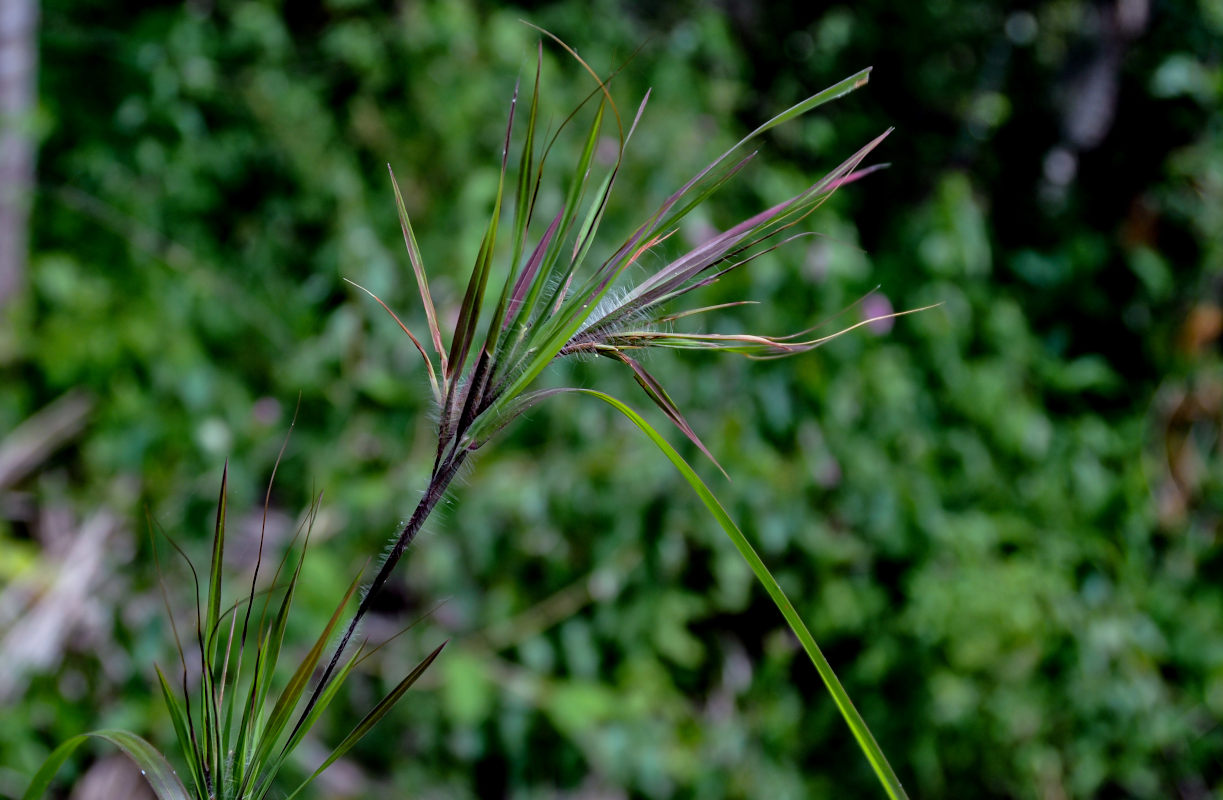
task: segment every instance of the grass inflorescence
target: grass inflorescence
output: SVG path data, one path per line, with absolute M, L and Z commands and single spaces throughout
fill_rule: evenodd
M 594 88 L 549 138 L 538 132 L 543 39 L 540 43 L 530 102 L 522 102 L 517 85 L 510 101 L 495 199 L 453 330 L 443 331 L 422 254 L 394 172 L 389 173 L 408 258 L 423 308 L 427 333 L 418 337 L 386 303 L 363 288 L 395 320 L 421 356 L 436 406 L 437 439 L 430 476 L 417 506 L 390 545 L 355 610 L 340 624 L 362 581 L 356 575 L 331 618 L 286 684 L 273 693 L 274 674 L 317 503 L 305 517 L 302 548 L 287 553 L 268 587 L 256 591 L 257 574 L 244 598 L 222 607 L 221 562 L 225 538 L 225 481 L 219 498 L 206 598 L 198 596 L 195 643 L 178 647 L 182 660 L 178 691 L 159 669 L 157 674 L 187 768 L 185 786 L 153 746 L 127 732 L 96 732 L 126 750 L 144 769 L 160 799 L 237 800 L 266 797 L 280 769 L 365 654 L 366 643 L 353 644 L 355 634 L 409 546 L 475 452 L 529 408 L 554 395 L 572 393 L 597 398 L 619 411 L 651 440 L 675 466 L 732 541 L 804 648 L 889 797 L 905 797 L 901 784 L 807 628 L 768 569 L 709 487 L 661 434 L 626 402 L 592 388 L 535 386 L 542 373 L 557 359 L 596 355 L 624 365 L 652 403 L 718 468 L 722 469 L 660 382 L 640 361 L 640 351 L 659 348 L 725 351 L 753 358 L 778 358 L 806 352 L 857 326 L 820 337 L 805 331 L 790 335 L 691 333 L 680 330 L 686 317 L 744 303 L 748 300 L 674 311 L 676 300 L 808 233 L 796 227 L 839 188 L 877 169 L 862 163 L 890 132 L 886 130 L 801 192 L 711 236 L 677 257 L 663 258 L 659 246 L 676 232 L 681 221 L 735 176 L 756 154 L 742 152 L 762 134 L 867 84 L 870 69 L 859 72 L 775 115 L 693 176 L 601 260 L 591 257 L 626 151 L 650 100 L 648 91 L 630 119 L 622 115 L 605 80 L 562 41 L 542 30 L 593 77 Z M 379 702 L 309 778 L 287 797 L 293 797 L 385 715 L 441 651 L 437 647 Z M 556 208 L 544 208 L 546 168 L 560 135 L 577 126 L 584 113 L 589 116 Z M 26 798 L 39 797 L 58 767 L 84 738 L 79 736 L 57 749 L 36 777 Z M 202 682 L 194 697 L 187 691 L 186 651 L 199 661 Z M 601 170 L 593 156 L 604 138 L 615 138 L 613 163 Z M 499 289 L 492 278 L 498 252 L 511 253 Z M 511 160 L 511 134 L 523 116 L 522 150 Z M 330 639 L 339 631 L 338 640 L 324 661 Z

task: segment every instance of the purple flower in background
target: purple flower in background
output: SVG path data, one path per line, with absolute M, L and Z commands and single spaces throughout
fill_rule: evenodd
M 861 315 L 868 328 L 876 335 L 884 335 L 892 330 L 894 323 L 894 308 L 889 298 L 881 292 L 876 291 L 864 298 L 861 304 Z

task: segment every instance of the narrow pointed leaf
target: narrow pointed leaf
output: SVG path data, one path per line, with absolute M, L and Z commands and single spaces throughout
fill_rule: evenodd
M 225 534 L 227 475 L 228 466 L 226 462 L 223 472 L 217 508 L 210 568 L 207 614 L 205 629 L 210 632 L 216 628 L 220 609 L 222 568 Z
M 600 190 L 596 201 L 592 206 L 593 216 L 588 215 L 589 227 L 577 239 L 579 250 L 571 261 L 570 274 L 558 295 L 562 300 L 566 295 L 575 270 L 581 265 L 592 242 L 621 166 L 625 150 L 642 117 L 650 96 L 648 90 L 638 107 L 636 114 L 627 134 L 622 133 L 618 112 L 609 94 L 605 94 L 617 118 L 617 124 L 621 133 L 614 166 Z M 541 276 L 532 282 L 530 293 L 518 315 L 522 322 L 515 340 L 510 345 L 509 353 L 495 365 L 493 380 L 496 386 L 495 393 L 499 395 L 506 375 L 520 367 L 523 356 L 521 349 L 536 308 L 536 303 L 550 273 L 550 267 L 546 267 Z M 598 293 L 600 289 L 583 289 L 581 294 Z M 554 257 L 559 256 L 559 241 Z M 605 90 L 605 81 L 599 88 Z M 519 384 L 520 390 L 526 384 Z
M 803 192 L 707 240 L 640 283 L 621 300 L 617 307 L 607 311 L 601 319 L 590 323 L 586 328 L 593 336 L 629 315 L 638 315 L 647 310 L 674 299 L 710 281 L 701 279 L 707 271 L 792 227 L 827 199 L 845 176 L 851 174 L 860 162 L 891 133 L 889 128 Z M 719 270 L 718 275 L 749 262 L 773 248 L 769 248 Z
M 590 129 L 581 155 L 570 184 L 566 199 L 566 217 L 567 221 L 576 219 L 576 213 L 584 195 L 590 172 L 591 166 L 602 126 L 605 104 L 600 104 Z M 583 233 L 579 232 L 578 240 L 575 244 L 575 257 L 577 248 L 580 244 Z M 592 205 L 592 211 L 602 206 L 601 199 Z
M 601 267 L 599 273 L 601 280 L 607 280 L 604 276 L 619 272 L 624 258 L 641 239 L 649 233 L 661 230 L 672 230 L 694 209 L 702 204 L 755 158 L 757 152 L 752 152 L 730 167 L 717 177 L 706 183 L 701 183 L 701 189 L 681 207 L 674 209 L 675 205 L 688 190 L 699 182 L 695 177 L 683 188 L 668 198 L 651 219 L 637 229 L 633 236 Z M 701 178 L 716 167 L 717 161 L 700 174 Z
M 356 647 L 348 659 L 328 683 L 320 695 L 314 707 L 304 719 L 302 724 L 288 740 L 282 749 L 281 756 L 282 761 L 295 749 L 329 705 L 345 682 L 353 669 L 362 659 L 365 654 L 364 645 Z
M 304 545 L 293 574 L 282 598 L 276 617 L 267 631 L 262 635 L 257 652 L 253 678 L 241 720 L 236 751 L 242 757 L 234 776 L 240 783 L 245 779 L 247 766 L 246 755 L 252 747 L 261 744 L 263 732 L 259 713 L 266 707 L 267 698 L 274 676 L 284 638 L 292 602 L 305 558 Z M 252 766 L 256 769 L 261 765 L 256 764 Z
M 247 596 L 232 690 L 229 694 L 229 704 L 226 709 L 224 751 L 229 764 L 228 785 L 237 786 L 242 784 L 248 751 L 244 739 L 249 733 L 251 711 L 249 703 L 243 706 L 237 733 L 238 743 L 231 748 L 231 741 L 235 733 L 232 723 L 233 710 L 241 694 L 243 668 L 246 663 L 246 651 L 251 629 L 251 619 L 255 603 L 260 572 L 263 564 L 268 516 L 275 479 L 292 435 L 300 409 L 301 394 L 276 458 L 266 487 L 257 553 Z M 300 525 L 280 560 L 274 573 L 255 627 L 255 673 L 250 680 L 252 693 L 257 680 L 262 644 L 259 640 L 270 600 L 270 596 L 301 531 Z M 312 501 L 310 518 L 312 522 L 320 499 L 317 495 Z
M 655 231 L 671 227 L 697 203 L 688 203 L 678 214 L 667 216 L 676 203 L 733 153 L 766 131 L 786 121 L 793 119 L 866 84 L 869 79 L 869 67 L 788 108 L 746 136 L 700 171 L 664 202 L 650 219 L 638 229 L 626 244 L 609 259 L 609 264 L 616 264 L 634 247 L 636 242 Z M 702 191 L 701 196 L 706 198 L 711 191 Z
M 610 290 L 610 284 L 606 284 L 583 302 L 567 303 L 567 310 L 548 321 L 529 343 L 527 355 L 515 370 L 512 377 L 507 377 L 507 385 L 499 388 L 495 399 L 477 419 L 467 434 L 472 442 L 486 441 L 501 412 L 516 399 L 555 358 L 582 326 L 590 312 Z M 657 239 L 642 244 L 626 264 L 630 264 L 640 255 L 656 243 Z
M 625 150 L 641 119 L 651 94 L 648 90 L 639 105 L 633 122 L 618 149 L 615 164 L 601 185 L 575 240 L 575 248 L 568 273 L 561 289 L 550 302 L 557 307 L 569 296 L 570 285 L 578 268 L 582 265 L 593 242 L 622 163 Z M 612 274 L 608 272 L 608 265 L 617 261 L 618 256 L 603 265 L 576 293 L 578 297 L 587 297 L 598 294 L 607 284 Z M 622 252 L 629 252 L 640 240 L 638 235 L 622 248 Z M 617 271 L 633 261 L 631 257 L 619 265 Z M 634 257 L 640 253 L 640 248 Z
M 740 142 L 740 145 L 766 131 L 783 123 L 807 113 L 817 107 L 841 97 L 867 84 L 872 68 L 868 67 L 818 93 L 809 97 L 777 115 L 757 128 Z
M 480 247 L 460 310 L 450 353 L 447 375 L 448 380 L 462 371 L 473 342 L 488 281 L 495 246 L 504 188 L 504 182 L 510 138 L 519 89 L 516 85 L 513 95 L 502 153 L 500 176 L 491 218 Z M 452 388 L 448 391 L 444 415 L 448 416 L 454 397 Z
M 116 729 L 102 729 L 70 738 L 54 750 L 48 757 L 35 775 L 21 800 L 37 800 L 44 796 L 57 772 L 77 748 L 91 738 L 99 738 L 119 747 L 138 766 L 158 800 L 193 800 L 163 755 L 144 739 L 128 731 Z
M 505 327 L 509 327 L 518 321 L 520 314 L 526 307 L 523 302 L 529 290 L 535 287 L 541 265 L 563 216 L 564 210 L 560 209 L 529 258 L 527 263 L 519 274 L 512 294 L 507 312 Z
M 657 286 L 670 286 L 688 279 L 723 258 L 727 252 L 750 235 L 752 231 L 767 223 L 795 204 L 800 199 L 799 195 L 753 216 L 710 238 L 640 283 L 629 293 L 625 300 L 626 304 L 632 303 Z
M 264 624 L 271 597 L 266 598 L 257 628 L 259 632 L 252 678 L 240 722 L 234 753 L 233 781 L 238 786 L 244 785 L 250 771 L 258 770 L 261 765 L 254 763 L 252 757 L 256 746 L 262 741 L 263 717 L 267 703 L 267 698 L 274 676 L 284 638 L 292 602 L 304 563 L 312 530 L 321 501 L 321 495 L 316 495 L 302 523 L 277 567 L 272 579 L 272 586 L 276 585 L 281 574 L 290 562 L 293 544 L 304 528 L 304 538 L 301 550 L 273 621 L 265 629 Z
M 442 371 L 446 373 L 446 352 L 442 344 L 441 332 L 431 295 L 420 251 L 393 171 L 388 163 L 388 170 L 390 174 L 402 231 L 412 267 L 415 275 L 421 300 L 425 311 L 432 340 L 439 357 Z
M 221 773 L 223 757 L 221 741 L 219 700 L 215 681 L 220 670 L 214 662 L 218 640 L 226 520 L 227 480 L 227 462 L 224 469 L 218 499 L 209 577 L 209 586 L 204 630 L 198 633 L 204 637 L 201 648 L 201 685 L 203 716 L 204 759 L 215 782 Z
M 599 227 L 613 187 L 618 176 L 624 152 L 641 119 L 651 95 L 652 90 L 648 89 L 640 103 L 632 124 L 617 155 L 616 163 L 599 190 L 596 203 L 592 205 L 590 213 L 578 235 L 575 245 L 574 263 L 578 265 L 582 264 L 594 240 L 594 235 Z
M 359 585 L 361 575 L 357 574 L 324 629 L 291 678 L 275 704 L 255 750 L 253 762 L 261 771 L 256 786 L 266 782 L 271 776 L 266 774 L 266 766 L 277 741 L 284 729 L 293 710 L 299 702 L 320 659 L 330 637 L 346 606 Z M 247 777 L 247 785 L 257 773 L 253 768 Z M 309 703 L 298 722 L 310 713 Z
M 836 181 L 830 188 L 835 189 L 848 184 L 853 183 L 874 173 L 891 167 L 891 163 L 881 163 L 864 168 L 855 170 L 850 174 Z
M 598 228 L 605 210 L 615 172 L 611 171 L 606 175 L 601 184 L 582 224 L 579 228 L 576 236 L 571 261 L 571 271 L 582 263 L 593 241 L 595 232 Z
M 614 349 L 599 351 L 626 364 L 633 372 L 636 380 L 649 397 L 666 415 L 729 480 L 728 475 L 682 415 L 662 385 L 638 362 L 619 350 Z
M 631 408 L 612 396 L 591 389 L 571 389 L 604 401 L 623 414 L 661 450 L 686 480 L 725 532 L 771 598 L 808 655 L 876 774 L 877 778 L 892 800 L 907 799 L 905 791 L 863 719 L 853 704 L 829 663 L 823 655 L 810 632 L 776 580 L 716 497 L 703 481 L 661 434 Z
M 762 229 L 797 212 L 809 213 L 807 202 L 818 190 L 840 175 L 851 170 L 883 138 L 882 136 L 869 144 L 808 190 L 746 220 L 703 243 L 639 284 L 622 299 L 617 307 L 604 313 L 604 320 L 636 312 L 658 303 L 660 298 L 677 296 L 695 287 L 684 285 L 726 258 L 796 223 L 794 219 L 770 232 L 760 233 Z M 656 240 L 652 240 L 616 265 L 616 273 L 605 273 L 596 287 L 589 284 L 577 293 L 577 298 L 583 300 L 578 312 L 594 307 L 604 294 L 612 278 L 639 257 L 641 252 L 654 244 Z M 583 327 L 595 330 L 600 327 L 600 320 L 588 320 Z M 593 293 L 592 299 L 585 299 L 588 293 Z M 573 320 L 572 314 L 565 319 Z
M 556 239 L 556 246 L 546 249 L 539 279 L 535 282 L 526 300 L 527 309 L 533 314 L 537 308 L 545 309 L 554 304 L 557 297 L 563 297 L 573 266 L 572 262 L 566 264 L 563 271 L 556 271 L 562 250 L 559 244 L 565 240 L 573 226 L 589 175 L 589 171 L 602 123 L 606 104 L 600 104 L 586 137 L 583 149 L 568 185 L 562 213 L 560 231 Z M 550 295 L 543 295 L 544 288 L 549 285 L 553 287 Z M 553 278 L 555 270 L 560 276 Z
M 607 86 L 608 81 L 601 79 L 596 71 L 571 47 L 551 32 L 529 22 L 524 23 L 543 34 L 558 44 L 592 76 L 598 85 L 598 90 L 602 92 L 605 99 L 612 109 L 615 116 L 620 142 L 624 143 L 623 125 L 617 108 Z
M 238 695 L 237 684 L 240 678 L 240 669 L 242 658 L 240 651 L 234 668 L 232 689 L 228 691 L 230 676 L 230 667 L 232 647 L 237 630 L 237 614 L 235 605 L 231 619 L 230 630 L 222 662 L 222 672 L 220 684 L 220 704 L 223 710 L 223 721 L 221 725 L 222 737 L 222 752 L 229 753 L 232 740 L 232 723 L 234 714 L 235 700 Z
M 196 755 L 189 729 L 183 704 L 178 700 L 161 670 L 155 664 L 155 669 L 157 674 L 164 701 L 172 721 L 181 754 L 187 762 L 188 770 L 197 793 L 201 797 L 206 795 L 203 772 Z
M 323 689 L 314 705 L 277 754 L 265 765 L 263 770 L 265 777 L 250 795 L 256 800 L 265 797 L 273 787 L 275 778 L 284 764 L 329 705 L 363 654 L 363 645 L 354 650 L 347 660 Z
M 152 549 L 159 579 L 159 585 L 170 622 L 174 640 L 179 657 L 181 670 L 181 686 L 185 700 L 184 704 L 192 757 L 202 770 L 204 786 L 211 787 L 211 778 L 210 767 L 197 735 L 187 683 L 187 669 L 185 652 L 170 605 L 155 541 Z M 199 632 L 203 625 L 202 618 L 199 576 L 194 565 L 179 544 L 156 525 L 150 514 L 149 520 L 151 528 L 155 528 L 185 562 L 191 574 L 195 598 L 197 638 L 201 660 L 203 662 L 203 652 L 202 639 Z
M 744 241 L 749 248 L 792 226 L 826 199 L 837 187 L 845 176 L 849 175 L 891 132 L 890 128 L 857 151 L 818 181 L 799 194 L 734 226 L 702 243 L 638 285 L 625 300 L 626 306 L 639 302 L 652 304 L 660 294 L 671 292 L 732 253 Z
M 430 666 L 445 646 L 444 642 L 433 651 L 406 677 L 371 710 L 332 752 L 318 769 L 285 800 L 290 800 L 298 794 L 327 768 L 346 753 L 362 738 L 395 706 L 406 692 Z
M 622 161 L 625 147 L 639 122 L 649 96 L 649 91 L 641 103 L 629 132 L 625 135 L 618 108 L 606 87 L 616 73 L 602 81 L 591 67 L 571 48 L 553 34 L 530 23 L 525 23 L 555 41 L 586 69 L 598 83 L 596 90 L 574 109 L 562 125 L 545 151 L 537 172 L 535 189 L 537 193 L 547 154 L 558 136 L 591 97 L 601 92 L 606 106 L 610 106 L 616 121 L 618 141 L 616 161 L 605 187 L 593 208 L 598 209 L 594 216 L 595 229 Z M 552 268 L 560 253 L 559 243 L 564 240 L 570 228 L 574 211 L 567 206 L 562 215 L 564 222 L 555 250 L 547 253 L 541 277 L 530 284 L 529 293 L 519 314 L 524 322 L 517 337 L 510 345 L 510 355 L 495 366 L 494 381 L 501 382 L 507 363 L 517 363 L 520 357 L 519 349 L 536 310 L 541 291 L 550 281 Z M 569 277 L 554 282 L 560 286 L 559 292 L 538 307 L 544 309 L 559 302 L 566 295 L 574 268 L 581 262 L 593 236 L 593 228 L 578 239 L 579 248 L 570 262 Z M 598 126 L 597 121 L 587 141 L 591 143 Z M 579 169 L 575 177 L 581 176 L 584 182 L 586 169 Z M 605 104 L 600 105 L 600 118 Z
M 517 267 L 524 241 L 515 230 L 514 254 L 511 264 L 511 268 L 507 273 L 496 307 L 490 319 L 482 351 L 490 357 L 496 353 L 500 336 L 505 327 L 514 282 L 514 271 Z M 523 176 L 520 175 L 519 200 L 525 192 L 525 188 L 522 184 Z M 507 131 L 506 146 L 508 155 L 509 131 Z M 505 163 L 503 158 L 502 179 L 504 179 Z M 469 392 L 469 399 L 479 397 Z M 532 109 L 533 118 L 535 100 L 533 97 Z M 511 126 L 513 119 L 513 112 L 511 112 Z M 525 227 L 521 235 L 525 236 Z
M 344 277 L 346 282 L 364 292 L 378 303 L 393 319 L 409 338 L 420 354 L 425 363 L 430 383 L 435 399 L 440 402 L 441 392 L 432 362 L 419 340 L 393 311 L 378 296 L 368 289 Z
M 526 243 L 526 233 L 531 221 L 535 197 L 531 177 L 533 173 L 534 159 L 535 136 L 542 67 L 542 40 L 538 42 L 536 72 L 533 92 L 519 164 L 518 181 L 514 221 L 514 252 L 511 265 L 517 267 Z

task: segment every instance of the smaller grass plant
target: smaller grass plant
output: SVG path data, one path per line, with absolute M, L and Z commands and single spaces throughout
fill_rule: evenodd
M 540 401 L 567 392 L 593 397 L 622 413 L 671 461 L 733 543 L 801 643 L 889 798 L 907 797 L 897 777 L 792 603 L 711 489 L 659 431 L 622 400 L 588 387 L 536 387 L 537 379 L 553 361 L 582 354 L 606 357 L 627 367 L 650 401 L 714 464 L 722 469 L 661 384 L 641 363 L 638 352 L 652 348 L 730 352 L 757 359 L 778 358 L 812 350 L 858 325 L 825 336 L 699 333 L 673 330 L 681 319 L 748 301 L 671 312 L 673 302 L 795 239 L 813 234 L 794 229 L 841 186 L 872 172 L 861 163 L 889 133 L 885 131 L 803 191 L 709 238 L 640 278 L 630 269 L 676 232 L 681 221 L 742 170 L 756 154 L 741 152 L 762 134 L 867 84 L 868 68 L 784 110 L 743 138 L 678 189 L 600 263 L 588 262 L 627 147 L 648 103 L 648 92 L 627 127 L 604 79 L 561 40 L 542 30 L 594 78 L 595 88 L 546 141 L 538 133 L 542 40 L 514 183 L 508 190 L 513 209 L 508 231 L 510 259 L 498 292 L 489 293 L 507 193 L 511 137 L 519 107 L 519 87 L 511 99 L 493 210 L 446 347 L 419 246 L 397 182 L 391 176 L 403 237 L 429 331 L 420 338 L 379 298 L 358 285 L 390 314 L 421 355 L 438 411 L 437 442 L 430 478 L 418 505 L 386 554 L 317 680 L 311 680 L 362 578 L 358 574 L 300 665 L 273 700 L 273 679 L 317 501 L 305 518 L 300 551 L 289 549 L 267 589 L 257 593 L 255 578 L 243 599 L 221 609 L 221 559 L 224 547 L 225 479 L 218 506 L 206 601 L 198 604 L 195 649 L 202 673 L 197 699 L 190 700 L 183 659 L 181 700 L 159 669 L 158 678 L 187 765 L 188 789 L 153 746 L 128 731 L 99 731 L 74 738 L 53 752 L 32 783 L 25 800 L 41 797 L 59 766 L 88 735 L 103 738 L 124 749 L 141 767 L 161 800 L 243 800 L 266 797 L 283 765 L 367 652 L 365 643 L 349 650 L 354 634 L 411 543 L 465 464 L 505 426 Z M 545 167 L 557 141 L 584 114 L 590 118 L 556 208 L 545 208 Z M 350 733 L 315 772 L 287 797 L 293 798 L 387 713 L 439 654 L 440 646 L 419 663 Z M 594 153 L 609 131 L 615 134 L 616 157 L 600 175 Z M 252 626 L 252 610 L 261 596 L 262 609 Z
M 172 613 L 170 619 L 180 663 L 179 696 L 159 666 L 155 668 L 162 695 L 171 718 L 188 778 L 185 785 L 167 759 L 152 744 L 131 731 L 106 729 L 79 735 L 64 742 L 46 759 L 23 796 L 23 800 L 41 798 L 61 766 L 78 747 L 95 737 L 119 747 L 136 763 L 159 800 L 257 800 L 268 796 L 282 767 L 320 717 L 354 668 L 376 650 L 363 643 L 352 651 L 337 670 L 317 685 L 310 709 L 296 715 L 330 639 L 359 586 L 362 573 L 357 573 L 318 637 L 284 684 L 277 689 L 276 672 L 282 656 L 286 629 L 321 497 L 314 501 L 266 587 L 257 589 L 263 558 L 263 530 L 250 587 L 243 597 L 223 607 L 222 576 L 226 531 L 227 469 L 223 472 L 212 541 L 206 600 L 202 597 L 199 574 L 182 547 L 161 532 L 190 570 L 196 595 L 195 637 L 185 648 Z M 440 654 L 444 643 L 430 653 L 380 700 L 307 778 L 284 798 L 295 798 L 328 767 L 346 753 L 388 713 Z M 198 665 L 199 689 L 194 694 L 189 688 L 188 651 Z M 264 508 L 264 524 L 271 491 L 270 482 Z

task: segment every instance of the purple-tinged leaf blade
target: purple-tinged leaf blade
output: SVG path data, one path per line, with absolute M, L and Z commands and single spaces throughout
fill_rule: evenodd
M 446 351 L 443 346 L 441 333 L 422 258 L 401 193 L 392 169 L 388 165 L 401 227 L 418 288 L 434 347 L 439 356 L 442 371 L 446 372 Z
M 649 397 L 684 434 L 722 473 L 729 481 L 729 476 L 716 459 L 700 439 L 660 383 L 638 362 L 619 350 L 600 350 L 604 355 L 608 355 L 624 363 L 633 371 L 635 379 Z
M 420 354 L 426 366 L 430 383 L 435 399 L 440 402 L 441 398 L 441 393 L 432 362 L 419 340 L 387 304 L 371 291 L 363 286 L 344 277 L 345 281 L 365 293 L 379 304 L 392 318 L 401 329 L 409 338 Z
M 478 253 L 461 307 L 448 364 L 447 381 L 449 385 L 442 417 L 449 417 L 452 409 L 455 396 L 451 379 L 462 371 L 473 343 L 491 268 L 501 210 L 509 147 L 519 88 L 516 83 L 511 101 L 503 147 L 499 180 L 492 213 Z
M 524 268 L 519 274 L 513 290 L 507 312 L 505 327 L 509 327 L 514 323 L 523 307 L 524 297 L 535 281 L 538 274 L 540 266 L 561 221 L 564 212 L 563 208 L 557 214 L 529 258 Z

